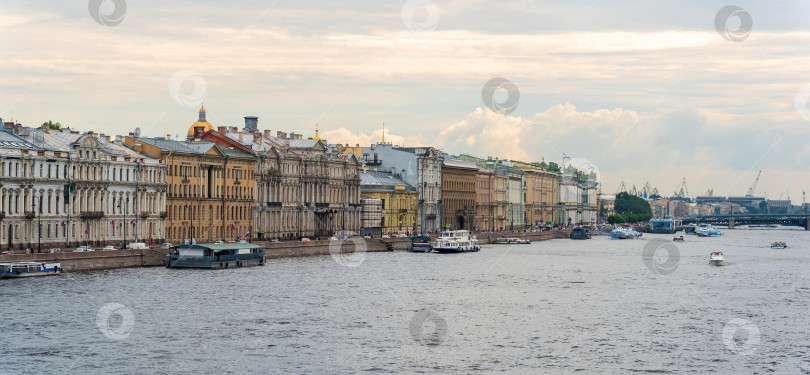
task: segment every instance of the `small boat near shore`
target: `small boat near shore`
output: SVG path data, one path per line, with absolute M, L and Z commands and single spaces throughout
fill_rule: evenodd
M 517 238 L 511 237 L 513 238 L 498 238 L 492 243 L 495 244 L 531 244 L 531 240 L 522 238 Z
M 724 264 L 724 256 L 722 252 L 714 252 L 710 254 L 710 258 L 709 262 L 711 265 L 718 266 L 723 266 Z
M 58 275 L 62 272 L 61 263 L 29 262 L 4 262 L 0 264 L 0 279 L 5 278 L 15 278 L 32 277 Z
M 411 239 L 412 243 L 408 245 L 408 252 L 423 252 L 428 253 L 432 251 L 432 246 L 430 242 L 431 241 L 430 237 L 426 236 L 412 236 Z
M 675 242 L 684 242 L 685 240 L 683 236 L 681 235 L 682 236 L 674 237 L 673 240 Z
M 777 241 L 778 242 L 773 242 L 770 246 L 771 248 L 778 249 L 783 249 L 787 248 L 787 246 L 785 242 Z
M 575 227 L 577 228 L 573 228 L 571 233 L 569 236 L 570 239 L 575 240 L 581 240 L 590 239 L 591 235 L 588 229 L 581 227 Z
M 477 238 L 471 234 L 468 230 L 450 230 L 441 232 L 440 236 L 433 242 L 432 248 L 441 253 L 449 253 L 472 252 L 479 251 L 480 249 Z
M 227 243 L 223 244 L 205 244 L 185 245 L 175 246 L 173 252 L 166 255 L 165 264 L 167 268 L 201 268 L 208 269 L 231 268 L 237 268 L 251 266 L 262 266 L 265 262 L 265 249 L 258 245 L 247 243 Z

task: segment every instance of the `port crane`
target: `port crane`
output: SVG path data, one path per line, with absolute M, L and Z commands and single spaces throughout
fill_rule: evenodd
M 675 197 L 688 198 L 691 196 L 688 190 L 686 179 L 685 177 L 684 177 L 681 184 L 678 191 L 677 189 L 673 194 Z
M 755 180 L 751 186 L 748 190 L 746 197 L 753 197 L 755 189 L 757 185 L 761 175 L 761 171 L 760 169 Z
M 627 190 L 624 181 L 622 181 L 619 188 L 618 188 L 616 193 L 617 195 L 622 192 L 627 192 Z

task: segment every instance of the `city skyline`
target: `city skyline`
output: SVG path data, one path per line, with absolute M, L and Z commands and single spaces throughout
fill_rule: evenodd
M 0 31 L 19 37 L 8 41 L 0 67 L 5 84 L 0 90 L 0 117 L 33 126 L 52 120 L 82 131 L 125 134 L 139 126 L 145 136 L 182 135 L 194 120 L 197 105 L 204 100 L 213 126 L 241 126 L 242 116 L 258 115 L 260 128 L 314 135 L 315 123 L 320 124 L 321 136 L 331 142 L 366 145 L 381 138 L 381 123 L 386 123 L 386 140 L 401 145 L 433 145 L 447 152 L 561 163 L 562 153 L 592 161 L 601 172 L 604 193 L 614 193 L 621 182 L 639 187 L 648 181 L 668 196 L 685 176 L 694 196 L 713 188 L 716 195 L 744 195 L 760 169 L 764 170 L 758 189 L 774 199 L 787 192 L 799 203 L 802 190 L 810 190 L 810 147 L 806 143 L 810 130 L 801 93 L 807 84 L 808 33 L 798 16 L 809 7 L 801 2 L 738 3 L 753 18 L 753 28 L 738 42 L 726 40 L 715 28 L 715 17 L 725 2 L 640 5 L 628 2 L 551 4 L 434 1 L 367 5 L 356 1 L 338 6 L 317 2 L 235 5 L 224 11 L 213 3 L 191 4 L 126 3 L 124 17 L 106 25 L 93 19 L 85 3 L 64 2 L 42 6 L 37 2 L 4 5 Z M 486 110 L 481 88 L 496 76 L 510 80 L 519 90 L 519 103 L 509 114 Z M 99 14 L 115 14 L 113 2 L 102 2 Z M 501 101 L 509 95 L 498 90 L 494 95 Z

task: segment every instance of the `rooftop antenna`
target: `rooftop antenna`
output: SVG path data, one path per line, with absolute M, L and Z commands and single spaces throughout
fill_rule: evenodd
M 385 125 L 383 122 L 382 127 L 382 143 L 385 144 L 385 137 L 384 139 L 385 133 Z

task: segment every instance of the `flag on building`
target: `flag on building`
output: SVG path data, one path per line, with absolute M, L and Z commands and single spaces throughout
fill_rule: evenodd
M 88 235 L 89 235 L 89 229 L 88 229 L 83 232 Z
M 115 226 L 115 224 L 114 220 L 111 220 L 111 225 L 114 229 Z
M 236 227 L 234 223 L 233 223 L 229 226 L 231 226 L 232 230 L 236 230 Z
M 136 224 L 135 223 L 135 221 L 133 220 L 129 223 L 132 225 Z
M 245 238 L 249 237 L 250 233 L 249 231 L 244 235 L 244 239 Z
M 66 224 L 66 223 L 64 220 L 61 222 L 61 226 L 63 226 L 63 228 Z
M 570 157 L 564 153 L 563 154 L 563 160 L 571 160 L 571 157 Z

